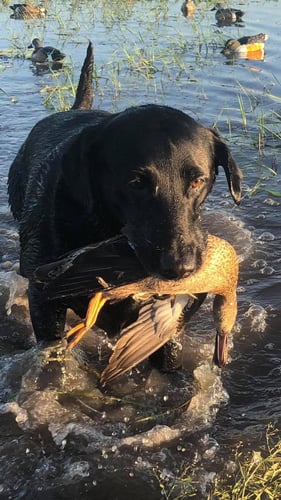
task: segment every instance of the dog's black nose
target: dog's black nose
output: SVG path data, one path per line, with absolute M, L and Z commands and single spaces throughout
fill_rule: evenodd
M 161 273 L 165 278 L 170 279 L 175 279 L 182 278 L 188 275 L 194 271 L 196 267 L 195 258 L 191 256 L 181 260 L 175 259 L 175 257 L 166 253 L 164 256 L 163 254 L 160 261 L 161 269 Z

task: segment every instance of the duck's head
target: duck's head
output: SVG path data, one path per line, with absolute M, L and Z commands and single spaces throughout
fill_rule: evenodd
M 43 47 L 42 41 L 38 38 L 34 38 L 31 43 L 28 47 L 29 48 L 34 48 L 36 50 L 39 48 Z
M 231 39 L 226 42 L 225 46 L 221 52 L 224 54 L 229 54 L 234 52 L 238 50 L 241 45 L 238 40 L 232 39 Z

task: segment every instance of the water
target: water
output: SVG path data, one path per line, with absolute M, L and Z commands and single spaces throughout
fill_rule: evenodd
M 189 485 L 175 481 L 183 474 L 192 472 L 198 485 L 197 498 L 206 497 L 218 472 L 231 470 L 234 448 L 241 441 L 245 449 L 259 449 L 263 444 L 267 425 L 271 423 L 280 429 L 281 343 L 280 337 L 281 309 L 280 198 L 272 196 L 271 190 L 280 192 L 280 142 L 274 134 L 280 113 L 280 86 L 279 41 L 281 18 L 279 1 L 246 1 L 239 6 L 246 12 L 243 25 L 218 28 L 209 2 L 198 2 L 194 18 L 184 18 L 180 12 L 181 2 L 143 1 L 135 2 L 48 2 L 47 20 L 14 21 L 9 18 L 10 13 L 5 1 L 0 4 L 0 51 L 17 46 L 18 58 L 3 53 L 0 60 L 1 111 L 0 162 L 0 315 L 0 422 L 0 498 L 75 498 L 124 499 L 162 498 L 161 489 L 172 498 L 189 498 Z M 25 280 L 18 275 L 18 234 L 7 206 L 6 182 L 9 165 L 29 130 L 39 119 L 50 113 L 58 99 L 52 98 L 47 109 L 43 102 L 48 88 L 77 81 L 89 37 L 94 42 L 96 70 L 95 107 L 111 110 L 120 110 L 129 105 L 150 102 L 165 103 L 182 109 L 207 126 L 215 123 L 229 144 L 244 173 L 244 196 L 240 207 L 234 207 L 227 190 L 224 173 L 220 170 L 217 182 L 205 206 L 204 222 L 211 232 L 227 239 L 234 245 L 240 258 L 239 313 L 231 341 L 229 363 L 223 371 L 213 369 L 211 364 L 215 334 L 208 301 L 188 326 L 184 347 L 184 370 L 174 375 L 161 374 L 144 363 L 102 393 L 97 387 L 98 376 L 110 354 L 110 344 L 102 331 L 91 332 L 73 355 L 65 355 L 63 342 L 43 347 L 35 344 L 27 308 Z M 67 53 L 68 76 L 36 71 L 24 56 L 28 53 L 26 47 L 36 35 Z M 227 60 L 219 53 L 226 39 L 265 31 L 269 36 L 263 61 Z M 70 326 L 75 318 L 70 314 L 68 320 Z

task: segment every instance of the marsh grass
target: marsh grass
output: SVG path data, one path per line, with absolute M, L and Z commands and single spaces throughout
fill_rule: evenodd
M 161 493 L 161 497 L 166 500 L 185 500 L 197 496 L 198 492 L 198 481 L 195 474 L 194 464 L 190 463 L 191 464 L 183 464 L 180 472 L 176 475 L 171 474 L 169 471 L 158 468 L 153 468 L 153 473 L 158 483 Z
M 0 57 L 3 58 L 5 57 L 11 60 L 15 59 L 20 58 L 24 59 L 28 57 L 26 53 L 26 49 L 22 41 L 17 38 L 13 37 L 10 43 L 10 47 L 5 49 L 1 49 L 0 52 Z
M 257 179 L 255 183 L 246 193 L 246 197 L 251 197 L 256 196 L 258 192 L 262 192 L 274 197 L 281 198 L 281 191 L 270 186 L 278 173 L 278 152 L 280 147 L 281 133 L 281 116 L 280 112 L 272 108 L 272 100 L 275 100 L 276 96 L 270 93 L 265 88 L 263 92 L 257 93 L 251 89 L 245 88 L 240 82 L 236 82 L 235 86 L 237 95 L 237 106 L 234 101 L 231 106 L 226 105 L 220 110 L 218 115 L 215 120 L 214 125 L 219 128 L 218 124 L 222 122 L 227 125 L 227 130 L 220 131 L 225 138 L 228 133 L 228 139 L 230 143 L 234 143 L 244 149 L 247 148 L 252 154 L 249 162 L 245 159 L 243 165 L 244 169 L 252 168 L 254 162 L 257 175 Z M 252 153 L 256 152 L 256 158 Z
M 281 437 L 279 432 L 269 427 L 266 433 L 265 444 L 260 449 L 249 452 L 243 451 L 238 447 L 235 453 L 234 460 L 231 464 L 231 469 L 235 472 L 228 472 L 224 471 L 216 475 L 212 491 L 206 495 L 203 495 L 202 490 L 203 478 L 200 478 L 200 469 L 196 470 L 196 460 L 189 463 L 183 462 L 180 470 L 176 476 L 170 474 L 166 471 L 155 468 L 153 472 L 158 482 L 162 497 L 167 500 L 182 500 L 193 497 L 200 498 L 200 495 L 209 500 L 277 500 L 281 498 Z M 206 480 L 208 484 L 208 476 Z
M 142 73 L 145 79 L 152 78 L 157 71 L 158 71 L 155 59 L 154 47 L 144 48 L 139 48 L 138 46 L 134 46 L 132 51 L 130 53 L 126 47 L 124 47 L 124 53 L 127 59 L 127 63 L 130 71 L 137 71 L 138 73 Z
M 208 498 L 215 500 L 276 500 L 281 498 L 281 446 L 280 433 L 270 427 L 266 434 L 266 442 L 263 450 L 253 451 L 247 455 L 238 450 L 235 457 L 236 469 L 235 475 L 226 479 L 222 478 L 217 480 L 213 494 Z
M 9 102 L 15 103 L 17 102 L 16 98 L 13 96 L 12 96 L 5 91 L 4 89 L 0 88 L 0 92 L 1 92 L 11 101 Z
M 76 87 L 73 83 L 72 78 L 72 69 L 68 67 L 64 67 L 61 71 L 50 71 L 50 77 L 56 85 L 46 85 L 39 91 L 42 95 L 46 94 L 43 100 L 43 103 L 45 107 L 54 111 L 64 111 L 69 110 L 75 97 Z M 63 82 L 61 81 L 63 78 Z
M 39 91 L 43 94 L 47 94 L 47 96 L 43 99 L 43 103 L 47 108 L 55 111 L 59 108 L 59 111 L 65 111 L 70 110 L 72 103 L 70 98 L 71 94 L 74 100 L 75 93 L 73 89 L 72 85 L 57 85 L 59 86 L 52 87 L 46 86 Z
M 39 91 L 42 95 L 46 94 L 43 100 L 43 105 L 54 112 L 65 111 L 71 108 L 75 97 L 77 86 L 77 81 L 75 84 L 73 75 L 74 71 L 74 65 L 73 64 L 63 64 L 61 69 L 52 71 L 51 64 L 48 73 L 48 83 Z M 93 80 L 94 92 L 96 92 L 99 87 L 99 77 L 97 73 L 96 65 L 94 65 Z

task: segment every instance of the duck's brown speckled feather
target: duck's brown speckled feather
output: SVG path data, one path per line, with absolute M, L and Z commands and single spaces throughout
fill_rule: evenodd
M 175 336 L 177 331 L 177 322 L 183 310 L 187 303 L 187 297 L 181 295 L 173 298 L 175 305 L 171 309 L 171 298 L 159 299 L 153 299 L 145 304 L 140 310 L 138 320 L 124 330 L 116 345 L 108 364 L 101 376 L 101 384 L 108 383 L 146 359 L 170 340 L 171 336 Z

